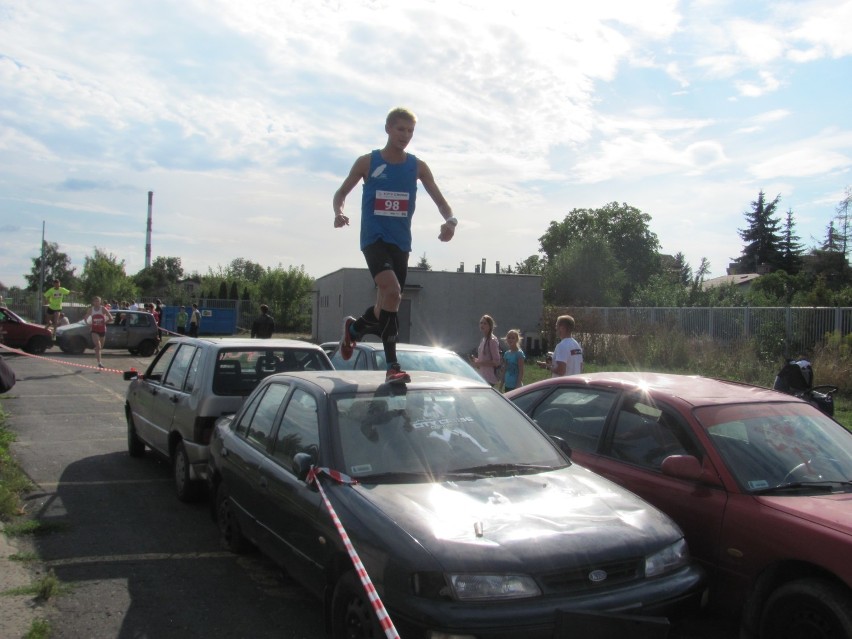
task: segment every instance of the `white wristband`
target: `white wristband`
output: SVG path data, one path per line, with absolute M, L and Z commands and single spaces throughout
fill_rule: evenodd
M 458 222 L 457 218 L 455 216 L 451 216 L 445 219 L 445 224 L 448 224 L 454 227 L 457 226 Z

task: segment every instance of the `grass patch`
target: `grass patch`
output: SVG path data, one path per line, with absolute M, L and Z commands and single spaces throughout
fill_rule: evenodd
M 24 639 L 48 639 L 51 635 L 52 630 L 49 622 L 45 619 L 36 619 L 32 621 L 28 632 L 24 635 Z
M 10 450 L 11 445 L 15 438 L 15 434 L 6 427 L 7 414 L 3 410 L 0 404 L 0 520 L 8 521 L 14 517 L 23 514 L 23 510 L 21 502 L 21 495 L 32 489 L 32 484 L 28 477 L 22 472 L 12 456 Z
M 63 584 L 56 576 L 52 570 L 29 585 L 10 589 L 2 592 L 0 595 L 7 596 L 32 596 L 39 601 L 44 602 L 67 591 L 69 587 Z
M 13 537 L 29 535 L 36 536 L 45 535 L 68 530 L 68 524 L 63 522 L 48 522 L 39 520 L 30 519 L 23 521 L 10 523 L 5 527 L 4 531 L 8 536 Z
M 23 563 L 34 562 L 40 560 L 37 554 L 33 552 L 22 552 L 13 554 L 7 557 L 8 560 L 21 562 Z

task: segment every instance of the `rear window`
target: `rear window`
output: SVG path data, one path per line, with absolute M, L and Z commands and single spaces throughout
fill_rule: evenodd
M 231 349 L 219 351 L 214 365 L 213 388 L 214 395 L 245 396 L 249 395 L 263 378 L 269 375 L 281 372 L 298 371 L 327 370 L 331 368 L 326 356 L 321 350 L 310 348 L 257 348 L 253 349 Z

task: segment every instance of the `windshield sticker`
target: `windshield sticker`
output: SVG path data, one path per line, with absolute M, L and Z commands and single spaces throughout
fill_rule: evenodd
M 360 465 L 355 465 L 350 468 L 350 474 L 355 475 L 367 473 L 371 473 L 373 469 L 371 464 L 362 464 Z
M 750 490 L 758 490 L 765 489 L 769 487 L 768 481 L 764 480 L 753 480 L 748 482 L 748 486 Z

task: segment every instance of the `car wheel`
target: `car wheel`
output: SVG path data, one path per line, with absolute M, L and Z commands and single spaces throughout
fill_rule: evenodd
M 87 345 L 86 340 L 82 337 L 75 337 L 70 340 L 67 349 L 62 349 L 66 352 L 73 354 L 80 354 L 86 351 Z
M 833 584 L 817 579 L 805 579 L 785 584 L 776 589 L 769 598 L 762 612 L 759 636 L 762 639 L 796 639 L 804 637 L 811 639 L 830 639 L 842 637 L 852 637 L 852 602 Z
M 191 480 L 191 465 L 183 441 L 179 441 L 175 448 L 173 456 L 173 472 L 178 499 L 184 502 L 191 502 L 196 500 L 198 496 L 200 487 L 199 482 Z
M 47 337 L 39 335 L 31 338 L 28 342 L 24 350 L 31 354 L 42 354 L 49 348 L 52 346 L 52 341 Z
M 145 340 L 138 345 L 138 353 L 143 357 L 148 357 L 154 354 L 156 350 L 156 343 L 152 340 Z
M 251 548 L 247 539 L 243 536 L 238 519 L 224 482 L 220 482 L 216 495 L 216 519 L 220 534 L 220 543 L 223 548 L 237 554 L 243 554 Z
M 360 581 L 354 572 L 350 571 L 341 576 L 336 585 L 332 601 L 332 639 L 379 639 L 385 635 L 373 610 L 372 606 Z
M 130 409 L 126 408 L 127 434 L 128 453 L 132 457 L 140 457 L 144 455 L 145 449 L 145 444 L 138 436 Z

